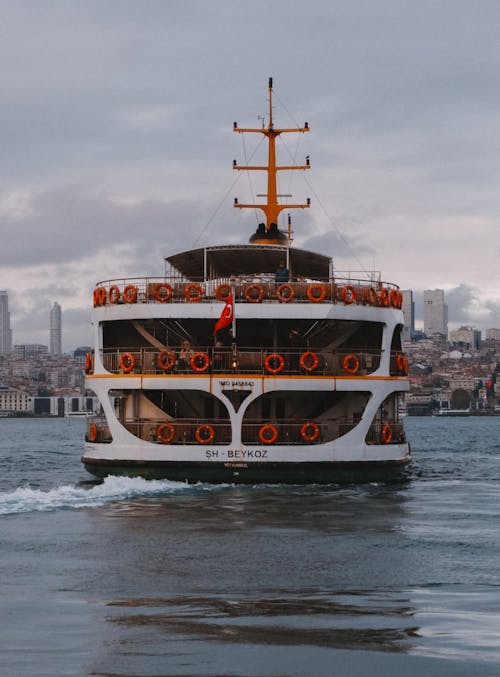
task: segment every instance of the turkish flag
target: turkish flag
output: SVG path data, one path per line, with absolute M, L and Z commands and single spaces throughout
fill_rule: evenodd
M 225 328 L 231 324 L 234 316 L 234 312 L 233 295 L 230 293 L 228 297 L 219 319 L 216 323 L 213 331 L 214 337 L 217 333 L 217 332 Z

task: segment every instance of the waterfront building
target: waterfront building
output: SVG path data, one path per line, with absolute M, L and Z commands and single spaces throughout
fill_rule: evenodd
M 449 341 L 456 347 L 463 350 L 479 350 L 481 343 L 481 331 L 471 327 L 463 326 L 449 333 Z
M 42 357 L 47 356 L 48 352 L 48 348 L 46 345 L 38 344 L 14 344 L 13 354 L 14 358 L 24 360 L 36 359 Z
M 445 302 L 445 297 L 443 289 L 437 289 L 433 290 L 424 290 L 424 333 L 428 336 L 432 336 L 438 334 L 447 338 L 448 332 L 448 308 Z
M 500 329 L 496 328 L 491 328 L 486 330 L 486 340 L 489 341 L 500 341 Z
M 15 416 L 25 414 L 32 411 L 32 399 L 29 393 L 9 388 L 0 387 L 0 412 L 2 416 Z
M 80 346 L 75 349 L 73 354 L 73 358 L 74 364 L 83 367 L 85 366 L 86 356 L 87 354 L 92 352 L 92 348 L 89 346 Z
M 403 299 L 402 304 L 402 309 L 404 317 L 403 340 L 406 341 L 410 341 L 414 335 L 415 329 L 415 304 L 413 298 L 413 294 L 412 290 L 402 290 Z
M 50 313 L 50 353 L 53 355 L 62 355 L 62 319 L 61 306 L 55 301 Z
M 8 292 L 4 290 L 0 290 L 0 355 L 10 354 L 12 347 L 12 333 L 10 323 L 10 314 L 8 304 Z

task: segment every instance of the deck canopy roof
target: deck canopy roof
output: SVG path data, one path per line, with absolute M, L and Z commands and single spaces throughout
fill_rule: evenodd
M 229 245 L 194 249 L 173 255 L 165 259 L 166 263 L 185 278 L 194 280 L 223 278 L 235 276 L 274 275 L 280 261 L 284 260 L 288 262 L 291 277 L 302 276 L 309 279 L 329 279 L 331 272 L 331 257 L 305 250 L 275 245 L 250 245 Z

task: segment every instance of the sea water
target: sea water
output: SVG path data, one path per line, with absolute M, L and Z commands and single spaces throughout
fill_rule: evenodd
M 80 465 L 84 420 L 0 419 L 0 677 L 76 675 L 141 676 L 338 676 L 495 676 L 500 675 L 500 417 L 456 419 L 408 418 L 404 421 L 413 451 L 413 462 L 401 482 L 355 486 L 224 486 L 119 478 L 95 482 Z

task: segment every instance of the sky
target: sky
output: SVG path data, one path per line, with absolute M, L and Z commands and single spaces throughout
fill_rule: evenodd
M 496 0 L 314 0 L 304 1 L 176 0 L 0 0 L 0 289 L 8 290 L 14 343 L 49 343 L 49 312 L 55 300 L 63 309 L 63 350 L 91 344 L 92 291 L 97 281 L 164 273 L 164 257 L 197 246 L 248 241 L 258 219 L 252 210 L 233 209 L 233 200 L 252 201 L 259 186 L 243 172 L 233 172 L 232 161 L 259 156 L 261 135 L 234 135 L 232 125 L 258 126 L 268 107 L 267 78 L 273 76 L 276 126 L 296 126 L 308 121 L 311 133 L 281 138 L 278 148 L 282 161 L 311 159 L 311 170 L 280 178 L 280 189 L 299 201 L 311 197 L 311 209 L 293 213 L 294 245 L 332 255 L 336 271 L 381 271 L 382 279 L 415 291 L 418 327 L 423 289 L 445 289 L 451 328 L 466 324 L 481 328 L 500 327 L 499 237 L 500 197 L 500 3 Z

